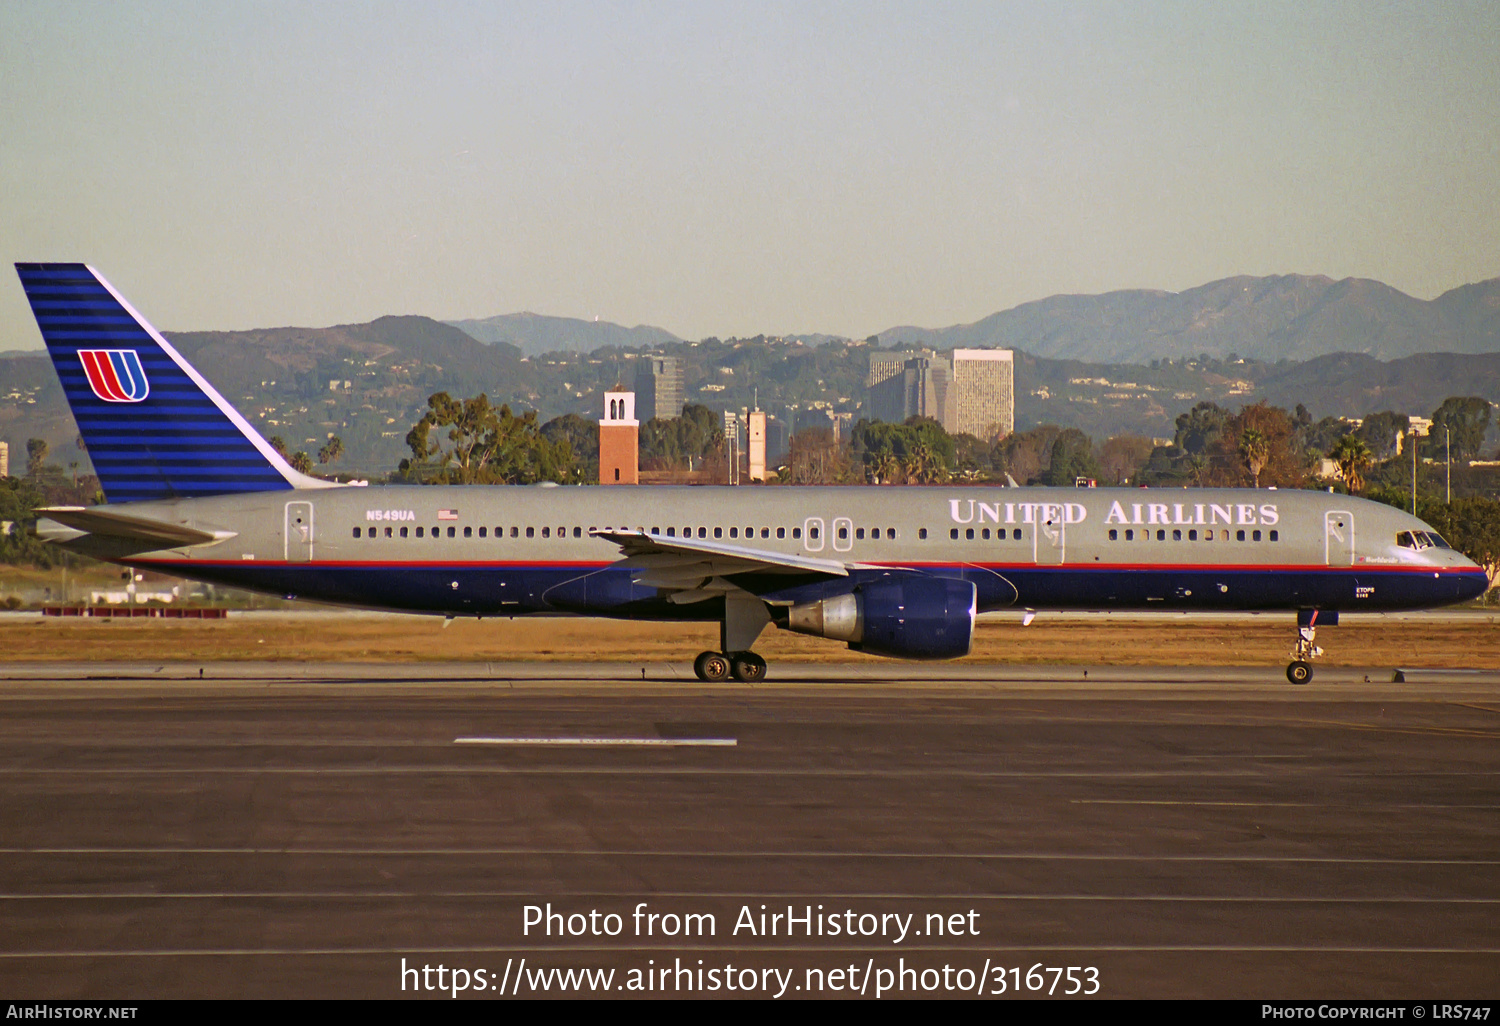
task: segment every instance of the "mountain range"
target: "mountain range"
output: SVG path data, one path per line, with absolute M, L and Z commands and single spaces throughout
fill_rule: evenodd
M 1325 276 L 1230 277 L 1178 293 L 1148 290 L 1117 291 L 1100 295 L 1058 295 L 999 312 L 974 323 L 939 329 L 896 327 L 880 333 L 881 344 L 920 344 L 935 348 L 992 347 L 1020 349 L 1040 357 L 1114 363 L 1147 363 L 1152 360 L 1205 354 L 1223 359 L 1232 355 L 1272 363 L 1282 360 L 1308 360 L 1336 353 L 1356 353 L 1387 361 L 1426 352 L 1479 353 L 1500 351 L 1500 278 L 1462 286 L 1427 302 L 1374 280 L 1349 278 L 1336 281 Z
M 1500 351 L 1500 277 L 1457 287 L 1432 300 L 1420 300 L 1375 280 L 1305 275 L 1226 278 L 1183 291 L 1127 290 L 1094 295 L 1057 295 L 998 312 L 973 323 L 940 328 L 897 326 L 878 333 L 881 345 L 921 345 L 939 349 L 996 347 L 1022 350 L 1039 357 L 1122 364 L 1188 356 L 1239 357 L 1272 363 L 1282 360 L 1304 361 L 1336 353 L 1356 353 L 1387 361 L 1426 352 L 1481 353 Z M 666 329 L 520 313 L 475 320 L 447 321 L 483 342 L 510 342 L 530 357 L 550 352 L 589 352 L 607 346 L 638 348 L 682 341 Z M 811 345 L 843 340 L 837 335 L 787 336 Z

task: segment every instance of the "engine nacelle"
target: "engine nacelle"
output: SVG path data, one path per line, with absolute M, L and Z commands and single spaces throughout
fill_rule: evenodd
M 852 592 L 772 612 L 779 625 L 795 632 L 847 642 L 852 650 L 911 659 L 941 659 L 962 657 L 971 651 L 978 594 L 972 582 L 914 575 L 889 578 L 856 586 Z

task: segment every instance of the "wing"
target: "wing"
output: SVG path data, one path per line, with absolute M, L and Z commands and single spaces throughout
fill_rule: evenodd
M 591 534 L 619 545 L 624 558 L 614 566 L 632 570 L 636 583 L 674 592 L 668 600 L 677 604 L 700 601 L 737 589 L 754 591 L 771 589 L 746 585 L 745 577 L 752 576 L 760 583 L 768 576 L 779 583 L 791 584 L 795 578 L 810 579 L 848 577 L 850 566 L 841 561 L 786 554 L 749 547 L 697 539 L 665 537 L 644 532 L 595 531 Z

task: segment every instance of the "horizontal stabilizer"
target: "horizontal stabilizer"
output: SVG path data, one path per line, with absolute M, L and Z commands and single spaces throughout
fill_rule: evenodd
M 157 544 L 164 548 L 205 545 L 223 541 L 236 536 L 234 531 L 209 532 L 181 525 L 127 515 L 99 508 L 79 507 L 36 508 L 38 515 L 78 531 L 101 536 Z

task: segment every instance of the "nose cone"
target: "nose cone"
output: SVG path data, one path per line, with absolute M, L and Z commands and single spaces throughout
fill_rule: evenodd
M 1490 583 L 1487 575 L 1484 570 L 1475 565 L 1472 570 L 1466 570 L 1459 575 L 1458 588 L 1458 601 L 1464 601 L 1477 598 L 1488 590 Z

